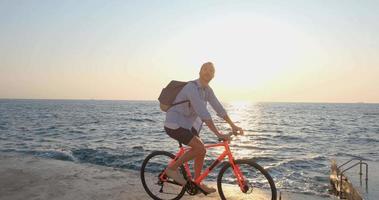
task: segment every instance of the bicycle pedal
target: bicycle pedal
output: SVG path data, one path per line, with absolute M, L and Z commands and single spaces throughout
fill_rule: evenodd
M 191 195 L 191 196 L 199 194 L 200 192 L 204 194 L 204 195 L 208 195 L 210 193 L 208 193 L 198 186 L 195 182 L 191 181 L 188 181 L 186 185 L 186 189 L 187 193 Z

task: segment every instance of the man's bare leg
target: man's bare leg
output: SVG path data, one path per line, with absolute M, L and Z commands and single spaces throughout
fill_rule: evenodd
M 201 139 L 200 138 L 195 136 L 191 140 L 188 145 L 192 147 L 189 151 L 188 151 L 181 157 L 170 167 L 168 169 L 167 174 L 172 178 L 179 183 L 183 185 L 185 184 L 185 180 L 176 172 L 177 168 L 183 164 L 183 163 L 195 158 L 195 179 L 199 177 L 201 173 L 204 161 L 204 159 L 206 151 L 203 143 Z M 208 187 L 208 186 L 204 184 L 200 184 L 201 188 L 208 193 L 212 193 L 216 191 L 216 189 Z
M 188 146 L 189 146 L 193 147 L 188 151 L 183 154 L 169 169 L 175 170 L 185 162 L 186 162 L 202 154 L 204 159 L 205 152 L 205 148 L 203 143 L 199 137 L 195 136 L 194 136 L 189 143 Z
M 194 175 L 195 181 L 200 175 L 203 167 L 205 155 L 205 150 L 204 153 L 199 155 L 197 157 L 196 156 L 194 161 L 195 177 Z

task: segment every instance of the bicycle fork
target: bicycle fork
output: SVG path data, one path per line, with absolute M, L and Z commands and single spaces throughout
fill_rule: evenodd
M 240 188 L 243 193 L 247 193 L 248 192 L 250 188 L 249 185 L 248 180 L 246 180 L 241 171 L 238 165 L 236 163 L 235 165 L 234 159 L 230 161 L 231 165 L 232 168 L 235 175 L 237 179 L 237 182 Z

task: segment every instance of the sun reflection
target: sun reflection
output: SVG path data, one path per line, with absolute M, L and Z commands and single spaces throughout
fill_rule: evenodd
M 241 109 L 252 105 L 253 103 L 249 101 L 232 101 L 230 104 L 236 109 Z
M 260 148 L 262 145 L 261 141 L 254 140 L 259 134 L 257 136 L 257 131 L 259 131 L 259 123 L 261 115 L 262 104 L 254 102 L 246 101 L 233 101 L 228 104 L 228 112 L 231 118 L 236 125 L 241 127 L 245 130 L 245 135 L 236 137 L 232 142 L 232 150 L 236 158 L 247 158 L 263 156 L 268 153 Z
M 255 108 L 257 103 L 249 101 L 232 101 L 234 102 L 230 102 L 228 111 L 229 115 L 233 121 L 236 125 L 241 127 L 245 130 L 249 130 L 251 126 L 250 124 L 251 120 L 255 118 Z
M 233 120 L 237 123 L 241 123 L 242 119 L 245 118 L 247 108 L 249 108 L 252 104 L 251 102 L 247 101 L 234 101 L 230 103 L 230 112 L 229 114 L 232 119 Z

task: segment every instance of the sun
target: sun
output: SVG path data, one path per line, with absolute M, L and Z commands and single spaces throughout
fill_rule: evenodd
M 179 58 L 186 61 L 192 66 L 198 67 L 203 62 L 210 61 L 214 63 L 216 67 L 215 83 L 223 87 L 239 88 L 242 90 L 250 89 L 251 90 L 264 87 L 290 68 L 296 66 L 296 62 L 302 57 L 303 50 L 308 43 L 308 36 L 293 26 L 285 23 L 279 19 L 275 19 L 265 16 L 261 16 L 250 14 L 239 14 L 219 16 L 207 19 L 198 24 L 194 24 L 181 32 L 174 38 L 171 38 L 165 46 L 173 49 L 178 55 L 171 55 L 177 59 Z M 188 72 L 188 68 L 182 71 Z
M 165 41 L 164 48 L 173 52 L 168 60 L 172 62 L 179 60 L 189 66 L 181 68 L 182 77 L 191 77 L 197 73 L 202 63 L 210 61 L 215 64 L 216 71 L 214 80 L 212 80 L 212 84 L 221 89 L 224 96 L 233 92 L 233 97 L 227 98 L 230 100 L 252 99 L 250 94 L 258 90 L 262 93 L 266 93 L 265 88 L 275 88 L 280 80 L 290 80 L 293 73 L 302 66 L 301 62 L 306 58 L 307 51 L 305 51 L 313 42 L 310 36 L 303 32 L 295 26 L 280 19 L 248 13 L 238 13 L 221 16 L 214 16 L 207 18 L 200 22 L 194 24 L 190 24 L 184 29 L 180 31 L 173 37 Z M 263 94 L 269 97 L 270 94 Z M 165 62 L 161 58 L 160 62 Z M 175 65 L 171 63 L 166 65 Z M 177 71 L 177 68 L 171 69 Z
M 306 36 L 288 24 L 283 24 L 277 21 L 265 18 L 250 18 L 246 17 L 239 17 L 240 20 L 226 20 L 210 30 L 209 38 L 213 35 L 218 35 L 217 39 L 213 39 L 212 52 L 215 52 L 213 56 L 217 67 L 217 76 L 224 85 L 228 85 L 232 87 L 251 88 L 258 88 L 263 87 L 267 84 L 272 81 L 290 68 L 295 67 L 299 57 L 301 57 L 304 43 Z

